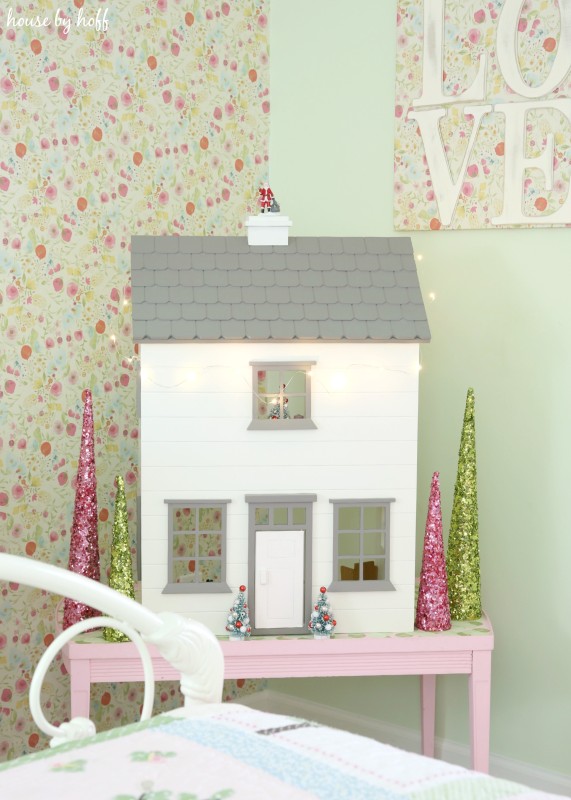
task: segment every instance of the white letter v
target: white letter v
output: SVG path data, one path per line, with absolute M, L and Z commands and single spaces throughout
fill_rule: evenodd
M 453 216 L 468 163 L 481 122 L 483 116 L 493 109 L 491 105 L 469 106 L 469 114 L 474 117 L 474 121 L 464 157 L 456 180 L 454 182 L 446 155 L 440 129 L 440 120 L 446 113 L 445 109 L 439 108 L 409 111 L 408 118 L 417 121 L 423 141 L 429 170 L 442 224 L 448 226 Z

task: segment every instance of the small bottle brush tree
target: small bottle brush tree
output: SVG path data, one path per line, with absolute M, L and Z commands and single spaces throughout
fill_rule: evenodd
M 327 597 L 326 588 L 322 586 L 320 589 L 320 595 L 316 602 L 314 609 L 311 614 L 311 618 L 308 624 L 308 629 L 317 637 L 328 637 L 332 634 L 337 623 L 333 617 L 332 610 Z
M 246 600 L 246 586 L 242 584 L 239 588 L 239 592 L 231 608 L 227 618 L 226 630 L 230 633 L 231 638 L 235 638 L 243 640 L 248 638 L 251 634 L 251 630 L 248 607 Z
M 288 399 L 285 395 L 286 385 L 282 383 L 280 393 L 270 401 L 269 412 L 268 417 L 271 419 L 281 419 L 283 410 L 283 419 L 289 419 L 290 417 L 288 410 Z

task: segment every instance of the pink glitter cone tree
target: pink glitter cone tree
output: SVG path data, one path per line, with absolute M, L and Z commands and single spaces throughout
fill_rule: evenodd
M 415 623 L 416 628 L 428 631 L 442 631 L 450 629 L 451 621 L 448 592 L 448 588 L 442 531 L 442 524 L 441 503 L 438 472 L 434 472 L 432 478 L 425 532 L 422 565 Z
M 98 530 L 93 418 L 92 398 L 90 390 L 85 390 L 83 421 L 74 510 L 70 544 L 69 565 L 70 570 L 97 581 L 100 581 L 100 561 L 98 541 Z M 80 602 L 66 598 L 64 604 L 64 630 L 79 621 L 97 616 L 99 612 Z

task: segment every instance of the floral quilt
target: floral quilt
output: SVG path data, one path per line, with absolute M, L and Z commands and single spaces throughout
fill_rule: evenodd
M 390 747 L 370 739 L 296 718 L 260 712 L 235 704 L 208 706 L 197 713 L 183 710 L 95 736 L 88 740 L 47 750 L 0 765 L 0 797 L 4 800 L 45 800 L 52 797 L 61 800 L 225 800 L 401 800 L 496 800 L 539 800 L 555 796 Z

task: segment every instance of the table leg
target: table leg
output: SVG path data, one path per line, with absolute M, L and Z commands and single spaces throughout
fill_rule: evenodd
M 422 752 L 424 756 L 434 757 L 435 747 L 435 712 L 436 690 L 436 675 L 421 675 L 421 726 Z
M 70 711 L 72 719 L 77 716 L 89 718 L 90 708 L 90 662 L 87 660 L 78 660 L 70 663 L 69 667 L 70 677 L 71 703 Z
M 485 773 L 489 772 L 490 717 L 491 671 L 491 651 L 474 651 L 472 672 L 469 677 L 469 698 L 472 768 Z

